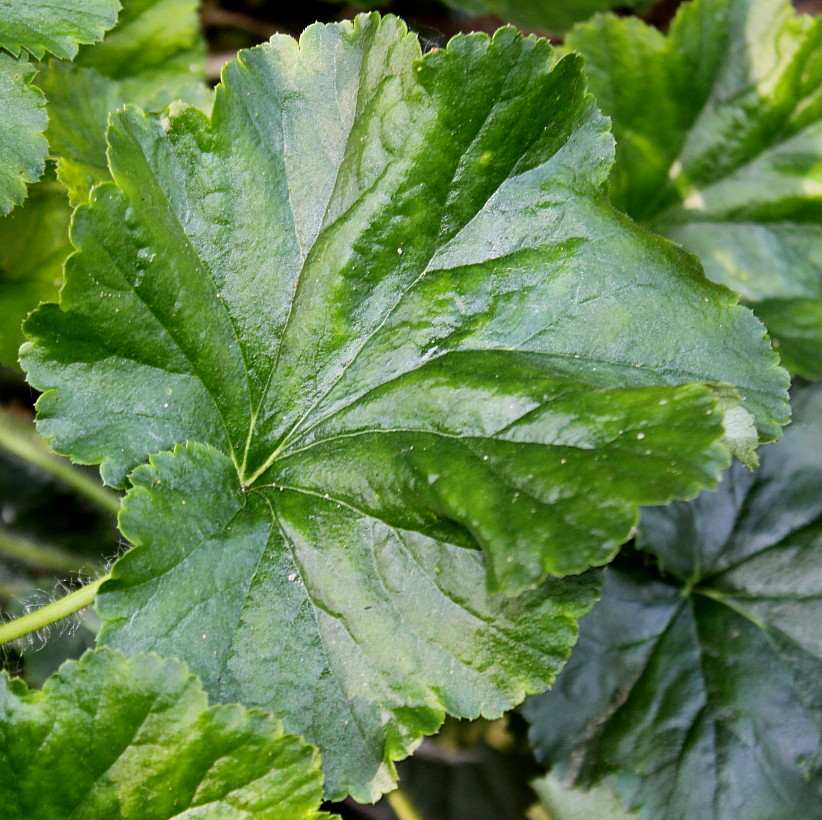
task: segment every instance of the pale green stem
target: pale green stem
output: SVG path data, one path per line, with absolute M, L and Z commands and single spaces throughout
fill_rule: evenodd
M 32 541 L 12 535 L 0 529 L 0 557 L 18 561 L 34 567 L 40 567 L 58 572 L 77 572 L 94 565 L 93 561 L 82 560 L 71 554 L 51 545 L 42 545 Z
M 387 795 L 387 800 L 391 808 L 399 820 L 424 820 L 422 816 L 417 811 L 403 791 L 399 787 Z
M 90 605 L 94 600 L 100 586 L 111 577 L 110 573 L 99 578 L 93 582 L 35 611 L 0 626 L 0 645 L 13 641 L 58 621 Z
M 53 453 L 47 446 L 44 441 L 35 434 L 30 426 L 18 421 L 5 413 L 0 413 L 0 448 L 38 467 L 99 506 L 107 512 L 117 516 L 120 505 L 119 498 L 88 475 L 74 466 L 67 460 Z

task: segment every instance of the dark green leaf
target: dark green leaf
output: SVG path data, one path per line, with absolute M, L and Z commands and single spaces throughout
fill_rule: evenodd
M 0 674 L 0 802 L 7 820 L 75 820 L 170 820 L 176 818 L 315 820 L 331 816 L 319 813 L 323 780 L 316 750 L 297 737 L 285 734 L 271 716 L 234 705 L 209 707 L 200 682 L 180 663 L 149 655 L 127 658 L 108 649 L 86 653 L 78 662 L 68 662 L 37 691 L 29 691 L 24 682 Z
M 290 727 L 323 748 L 331 793 L 371 798 L 391 785 L 393 763 L 450 714 L 496 716 L 552 681 L 574 638 L 573 619 L 587 610 L 596 594 L 597 577 L 542 581 L 608 561 L 636 522 L 637 506 L 690 495 L 715 481 L 729 460 L 722 419 L 741 419 L 740 452 L 752 416 L 764 439 L 774 438 L 786 416 L 785 381 L 751 313 L 734 306 L 731 294 L 703 280 L 693 258 L 625 221 L 603 198 L 613 142 L 583 85 L 577 57 L 555 62 L 548 44 L 505 28 L 494 37 L 457 37 L 446 50 L 421 56 L 418 41 L 395 19 L 372 15 L 346 24 L 310 27 L 299 43 L 281 36 L 227 66 L 211 118 L 179 105 L 153 118 L 132 109 L 113 117 L 108 139 L 113 184 L 100 185 L 75 216 L 72 239 L 81 252 L 70 258 L 60 306 L 45 306 L 28 324 L 27 364 L 40 398 L 41 428 L 59 451 L 101 466 L 106 480 L 121 487 L 136 464 L 122 528 L 139 548 L 121 562 L 100 601 L 107 641 L 134 652 L 140 646 L 187 658 L 215 696 L 283 710 Z M 188 440 L 191 444 L 145 463 L 148 455 Z
M 120 4 L 117 0 L 0 0 L 0 47 L 18 57 L 22 49 L 39 59 L 47 52 L 61 58 L 73 58 L 77 53 L 79 44 L 96 42 L 102 39 L 105 32 L 115 24 Z
M 737 290 L 769 323 L 793 372 L 817 379 L 822 372 L 822 186 L 822 20 L 795 14 L 787 0 L 695 0 L 682 6 L 666 37 L 638 20 L 601 16 L 572 30 L 566 44 L 586 56 L 588 80 L 604 112 L 611 116 L 618 147 L 610 193 L 616 206 L 699 255 L 710 278 Z
M 553 691 L 529 702 L 524 709 L 533 725 L 531 739 L 539 755 L 567 778 L 585 787 L 611 774 L 618 792 L 648 820 L 784 820 L 822 818 L 822 688 L 822 644 L 818 627 L 822 613 L 822 385 L 796 392 L 795 421 L 779 444 L 765 449 L 761 468 L 752 475 L 737 464 L 716 493 L 705 493 L 692 503 L 644 511 L 639 542 L 662 566 L 626 560 L 609 570 L 600 604 L 582 624 L 580 642 Z

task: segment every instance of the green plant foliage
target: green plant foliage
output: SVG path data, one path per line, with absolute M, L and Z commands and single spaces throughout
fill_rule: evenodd
M 495 717 L 553 680 L 597 591 L 598 575 L 544 581 L 608 561 L 636 522 L 637 506 L 690 495 L 715 481 L 729 461 L 722 416 L 754 418 L 764 439 L 775 437 L 787 414 L 784 380 L 753 316 L 702 277 L 693 258 L 634 226 L 610 208 L 602 192 L 613 152 L 610 134 L 584 89 L 578 57 L 553 62 L 548 44 L 504 28 L 495 36 L 457 37 L 446 50 L 426 54 L 397 19 L 363 15 L 353 23 L 310 27 L 299 43 L 281 36 L 227 66 L 210 121 L 194 107 L 176 106 L 155 117 L 130 109 L 111 119 L 109 156 L 114 184 L 99 185 L 74 217 L 72 255 L 60 305 L 45 306 L 29 322 L 25 358 L 32 384 L 46 392 L 38 403 L 41 429 L 59 451 L 101 467 L 107 481 L 120 487 L 137 464 L 120 524 L 137 549 L 119 562 L 99 601 L 104 641 L 128 651 L 154 650 L 188 660 L 214 697 L 278 710 L 290 731 L 303 733 L 323 750 L 330 795 L 371 799 L 392 785 L 393 762 L 439 726 L 445 714 Z M 744 405 L 728 391 L 700 381 L 734 384 Z
M 812 378 L 822 377 L 822 70 L 822 19 L 796 15 L 787 0 L 696 0 L 681 7 L 667 37 L 638 20 L 601 16 L 572 30 L 566 44 L 586 56 L 588 80 L 604 112 L 611 116 L 619 147 L 610 190 L 614 204 L 658 232 L 684 245 L 700 257 L 710 278 L 739 292 L 767 323 L 779 344 L 784 361 L 794 372 Z
M 71 59 L 76 55 L 79 45 L 97 42 L 116 22 L 120 3 L 116 0 L 0 0 L 0 47 L 17 56 L 24 50 L 40 60 L 47 52 L 59 58 Z
M 203 80 L 205 49 L 199 31 L 198 0 L 126 0 L 116 28 L 98 45 L 83 48 L 71 64 L 52 60 L 39 74 L 37 82 L 48 97 L 49 125 L 47 133 L 52 154 L 60 158 L 58 175 L 68 188 L 73 203 L 86 201 L 92 185 L 108 179 L 105 134 L 109 114 L 127 104 L 134 104 L 146 111 L 158 111 L 177 99 L 204 108 L 208 102 L 208 92 Z
M 576 23 L 587 19 L 596 13 L 605 11 L 617 7 L 629 7 L 639 12 L 645 11 L 654 4 L 654 0 L 634 0 L 626 3 L 619 0 L 443 0 L 447 5 L 470 14 L 480 14 L 493 13 L 505 20 L 527 29 L 553 34 L 561 34 Z
M 54 177 L 53 171 L 48 170 L 45 179 L 30 189 L 29 198 L 25 205 L 0 221 L 0 363 L 15 363 L 22 336 L 20 326 L 24 317 L 41 302 L 53 298 L 62 280 L 63 263 L 71 248 L 68 236 L 70 213 L 64 188 Z
M 46 820 L 50 818 L 82 818 L 86 820 L 165 820 L 173 818 L 219 818 L 223 820 L 320 820 L 331 816 L 318 811 L 322 793 L 322 775 L 316 750 L 294 735 L 284 734 L 280 725 L 267 714 L 233 705 L 208 708 L 206 696 L 198 680 L 181 663 L 149 655 L 127 658 L 111 650 L 104 649 L 86 653 L 79 662 L 67 662 L 37 691 L 29 691 L 24 682 L 0 674 L 0 710 L 3 720 L 0 736 L 0 763 L 6 775 L 0 778 L 0 797 L 7 820 Z
M 795 420 L 780 443 L 764 451 L 761 468 L 754 475 L 735 465 L 716 493 L 705 493 L 692 503 L 644 511 L 638 545 L 659 564 L 625 559 L 608 571 L 601 603 L 582 624 L 579 644 L 553 691 L 527 703 L 524 713 L 532 723 L 531 741 L 542 759 L 578 785 L 587 786 L 610 774 L 618 793 L 647 820 L 766 820 L 822 817 L 822 760 L 820 754 L 822 647 L 818 626 L 822 609 L 822 384 L 795 391 Z
M 550 772 L 532 783 L 540 799 L 540 803 L 547 813 L 550 820 L 636 820 L 636 814 L 626 811 L 608 782 L 596 785 L 587 790 L 567 787 L 555 774 Z
M 44 98 L 40 91 L 30 84 L 37 68 L 23 55 L 15 57 L 0 51 L 0 216 L 7 214 L 26 197 L 27 184 L 37 180 L 43 174 L 47 149 L 47 141 L 43 134 L 48 124 Z
M 0 362 L 14 364 L 23 338 L 20 327 L 24 317 L 42 301 L 55 298 L 62 276 L 62 265 L 70 250 L 67 230 L 71 211 L 64 184 L 73 204 L 87 200 L 91 186 L 108 179 L 105 134 L 109 113 L 131 102 L 148 111 L 157 111 L 178 98 L 199 106 L 208 105 L 208 91 L 203 81 L 204 45 L 199 33 L 197 0 L 126 0 L 117 27 L 99 44 L 82 47 L 72 63 L 53 60 L 41 66 L 35 82 L 48 98 L 48 138 L 51 156 L 58 158 L 60 185 L 51 178 L 31 191 L 29 202 L 9 219 L 0 219 Z M 34 182 L 42 171 L 45 142 L 41 137 L 35 155 L 41 162 L 25 179 Z M 45 127 L 45 112 L 39 109 L 40 131 Z M 29 93 L 42 104 L 40 92 L 29 87 Z M 3 133 L 4 122 L 0 120 L 0 144 L 7 145 Z M 19 201 L 25 193 L 25 184 L 19 182 Z M 4 96 L 0 89 L 0 107 Z

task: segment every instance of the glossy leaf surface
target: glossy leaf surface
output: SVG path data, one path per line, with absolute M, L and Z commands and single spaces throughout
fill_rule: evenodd
M 170 820 L 174 818 L 317 820 L 330 816 L 318 812 L 323 789 L 317 751 L 296 736 L 285 734 L 272 716 L 235 705 L 208 707 L 206 695 L 197 679 L 181 663 L 149 655 L 127 659 L 119 653 L 104 649 L 87 653 L 77 662 L 67 662 L 38 690 L 31 692 L 23 682 L 0 674 L 0 763 L 4 772 L 0 785 L 4 816 L 10 820 L 43 820 L 56 817 L 89 820 Z
M 760 314 L 778 340 L 786 363 L 795 372 L 814 379 L 822 376 L 822 62 L 822 19 L 796 15 L 785 0 L 697 0 L 682 6 L 667 36 L 637 20 L 603 15 L 572 30 L 566 44 L 586 56 L 588 80 L 604 112 L 611 116 L 618 147 L 610 194 L 615 205 L 658 232 L 685 246 L 700 257 L 710 278 L 734 289 Z
M 43 134 L 47 125 L 44 96 L 31 84 L 36 68 L 23 56 L 14 57 L 0 50 L 0 216 L 7 214 L 26 197 L 27 184 L 37 181 L 44 171 L 47 149 L 47 141 Z
M 119 0 L 0 0 L 0 47 L 17 56 L 24 50 L 40 60 L 47 52 L 59 58 L 71 59 L 77 54 L 79 44 L 96 42 L 102 39 L 105 32 L 115 24 L 120 6 Z
M 106 480 L 120 487 L 137 464 L 121 526 L 138 549 L 120 562 L 100 599 L 105 641 L 129 651 L 150 648 L 187 659 L 216 697 L 282 709 L 288 728 L 305 734 L 323 750 L 331 794 L 370 798 L 391 785 L 392 762 L 439 726 L 445 713 L 496 716 L 552 681 L 574 639 L 574 621 L 594 600 L 597 576 L 544 581 L 609 561 L 636 521 L 637 506 L 690 495 L 713 483 L 729 460 L 722 415 L 754 419 L 764 439 L 775 437 L 786 415 L 784 380 L 753 316 L 702 277 L 692 258 L 624 220 L 603 198 L 613 142 L 583 86 L 577 57 L 555 62 L 548 44 L 504 28 L 494 39 L 469 35 L 425 56 L 398 20 L 372 15 L 346 24 L 310 27 L 299 43 L 281 36 L 227 66 L 210 121 L 196 109 L 177 106 L 153 118 L 131 109 L 113 117 L 108 147 L 113 183 L 95 188 L 89 206 L 77 210 L 62 304 L 43 308 L 29 321 L 26 360 L 33 385 L 46 391 L 39 403 L 40 427 L 59 451 L 101 467 Z
M 681 820 L 763 820 L 822 817 L 822 759 L 820 755 L 822 644 L 818 627 L 822 611 L 822 385 L 795 392 L 795 420 L 780 443 L 764 450 L 761 467 L 754 475 L 735 465 L 716 493 L 705 493 L 695 501 L 643 512 L 639 544 L 662 566 L 623 559 L 608 571 L 601 603 L 581 625 L 581 638 L 566 669 L 551 692 L 529 702 L 524 709 L 532 725 L 531 740 L 542 759 L 567 778 L 585 787 L 607 776 L 630 806 L 642 810 L 642 817 Z

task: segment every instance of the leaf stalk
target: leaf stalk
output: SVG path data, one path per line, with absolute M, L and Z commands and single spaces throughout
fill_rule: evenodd
M 0 626 L 0 645 L 13 641 L 25 636 L 83 609 L 93 603 L 100 586 L 111 577 L 109 573 L 65 596 L 37 610 Z

